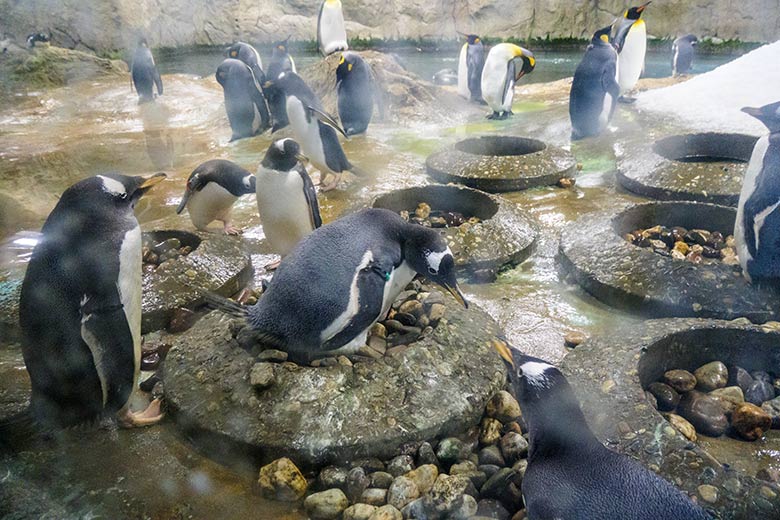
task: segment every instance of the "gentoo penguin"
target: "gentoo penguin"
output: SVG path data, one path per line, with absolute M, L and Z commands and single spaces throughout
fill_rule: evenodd
M 498 340 L 493 343 L 508 365 L 510 380 L 529 430 L 529 452 L 527 469 L 521 485 L 528 519 L 565 519 L 569 520 L 614 519 L 653 520 L 705 520 L 711 518 L 706 512 L 675 487 L 631 458 L 606 448 L 591 431 L 570 385 L 558 369 L 543 360 L 524 355 Z
M 342 10 L 342 5 L 340 0 L 323 0 L 320 9 L 318 17 L 317 36 L 318 47 L 320 52 L 323 56 L 327 56 L 338 51 L 348 51 L 348 46 L 345 25 Z
M 739 201 L 734 235 L 736 242 L 738 256 L 745 277 L 755 283 L 764 280 L 780 287 L 780 101 L 760 108 L 742 108 L 744 112 L 760 120 L 769 130 L 769 134 L 762 137 L 756 143 L 746 172 Z
M 33 33 L 28 35 L 26 39 L 27 47 L 30 48 L 34 48 L 37 43 L 49 43 L 51 39 L 51 32 L 48 36 L 47 34 L 38 32 L 40 33 Z
M 325 112 L 320 101 L 314 93 L 295 72 L 283 72 L 274 80 L 269 80 L 265 86 L 276 86 L 282 90 L 286 97 L 286 109 L 295 140 L 299 143 L 303 152 L 322 175 L 321 183 L 325 192 L 336 187 L 344 170 L 359 174 L 361 173 L 348 160 L 339 142 L 336 132 L 337 130 L 347 137 L 346 133 L 334 119 Z M 328 171 L 335 173 L 335 179 L 329 183 L 323 182 Z
M 260 87 L 256 83 L 255 77 L 249 66 L 240 60 L 228 58 L 221 63 L 216 72 L 216 79 L 223 88 L 224 92 L 225 107 L 232 130 L 231 141 L 256 135 L 262 132 L 270 126 L 266 103 Z
M 271 85 L 263 88 L 273 120 L 273 124 L 272 133 L 273 133 L 289 125 L 286 109 L 286 99 L 284 93 L 276 86 Z M 287 44 L 290 37 L 275 43 L 269 64 L 267 74 L 267 78 L 276 78 L 283 72 L 297 72 L 293 58 L 288 52 Z
M 467 40 L 462 47 L 459 58 L 458 71 L 458 92 L 460 96 L 473 101 L 482 102 L 481 80 L 483 68 L 485 64 L 485 49 L 481 40 L 476 34 L 464 35 Z
M 271 126 L 269 111 L 266 102 L 264 92 L 262 86 L 266 81 L 266 75 L 262 67 L 262 60 L 257 50 L 252 46 L 246 43 L 241 42 L 237 42 L 226 49 L 225 53 L 226 57 L 239 60 L 245 63 L 249 68 L 252 73 L 256 89 L 260 92 L 264 99 L 257 107 L 261 120 L 261 127 L 263 130 Z
M 209 303 L 235 314 L 243 314 L 262 342 L 288 352 L 297 360 L 308 360 L 336 350 L 344 353 L 353 352 L 365 343 L 367 332 L 375 322 L 385 316 L 395 298 L 418 273 L 447 289 L 462 305 L 467 305 L 458 287 L 454 271 L 454 259 L 445 239 L 433 229 L 405 222 L 398 214 L 388 210 L 368 208 L 348 215 L 317 229 L 302 240 L 282 262 L 257 305 L 239 308 L 211 295 Z
M 298 143 L 289 138 L 276 141 L 269 147 L 257 172 L 257 200 L 258 210 L 266 238 L 272 250 L 283 258 L 288 255 L 300 240 L 322 225 L 319 208 L 314 186 L 303 164 L 307 159 L 302 155 Z M 272 270 L 278 266 L 278 262 L 265 267 Z
M 673 76 L 690 73 L 692 66 L 694 55 L 694 48 L 698 43 L 698 38 L 694 35 L 690 34 L 678 38 L 674 41 L 672 49 L 672 68 Z
M 569 110 L 572 126 L 572 139 L 580 139 L 601 134 L 611 119 L 620 93 L 619 86 L 616 79 L 617 53 L 609 41 L 611 27 L 609 26 L 594 33 L 592 40 L 575 72 L 570 93 Z
M 159 401 L 154 401 L 144 413 L 130 413 L 128 402 L 138 382 L 141 357 L 141 231 L 133 211 L 135 204 L 146 191 L 166 177 L 159 173 L 147 178 L 112 174 L 97 175 L 78 182 L 65 191 L 43 226 L 41 240 L 34 250 L 22 285 L 20 301 L 20 319 L 23 357 L 31 380 L 32 392 L 30 410 L 34 418 L 45 427 L 59 428 L 116 415 L 125 427 L 152 424 L 161 418 Z
M 634 88 L 644 69 L 647 39 L 646 25 L 640 17 L 642 13 L 651 2 L 649 2 L 637 7 L 632 7 L 625 11 L 622 18 L 620 18 L 613 23 L 613 42 L 619 54 L 618 59 L 618 81 L 621 91 L 621 96 Z
M 372 117 L 376 88 L 374 77 L 369 65 L 355 52 L 343 52 L 336 70 L 339 118 L 347 135 L 355 135 L 365 132 Z
M 230 161 L 218 159 L 205 162 L 194 169 L 187 181 L 185 191 L 176 213 L 180 215 L 186 206 L 193 224 L 199 230 L 206 231 L 209 224 L 215 220 L 223 222 L 224 233 L 231 235 L 241 234 L 241 230 L 231 226 L 231 212 L 233 204 L 242 195 L 256 193 L 256 179 L 249 171 Z
M 139 97 L 139 104 L 154 100 L 153 87 L 156 85 L 158 95 L 163 95 L 163 86 L 162 81 L 146 39 L 147 38 L 140 38 L 134 54 L 131 70 L 132 82 Z
M 499 43 L 489 51 L 481 76 L 481 84 L 482 96 L 493 111 L 487 119 L 505 119 L 511 114 L 515 83 L 524 75 L 533 71 L 535 67 L 535 58 L 531 52 L 516 45 L 508 43 Z

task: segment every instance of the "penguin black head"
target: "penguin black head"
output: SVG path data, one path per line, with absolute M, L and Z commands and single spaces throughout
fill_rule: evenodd
M 439 233 L 431 229 L 415 224 L 409 224 L 409 234 L 404 243 L 404 257 L 406 261 L 414 270 L 445 289 L 460 303 L 468 309 L 468 304 L 458 286 L 455 274 L 455 264 L 453 255 L 446 242 Z
M 142 36 L 138 38 L 137 42 L 137 46 L 140 47 L 148 47 L 148 43 L 146 37 Z
M 287 48 L 290 37 L 291 39 L 291 34 L 288 37 L 275 43 L 273 52 L 274 54 L 278 53 L 282 53 L 283 54 L 287 52 Z
M 535 64 L 536 62 L 534 54 L 530 51 L 526 49 L 522 49 L 522 55 L 515 58 L 520 60 L 522 62 L 522 66 L 517 70 L 515 80 L 518 81 L 522 77 L 527 74 L 531 72 L 535 69 Z
M 361 59 L 356 53 L 350 52 L 344 52 L 341 56 L 338 66 L 336 70 L 337 83 L 344 81 L 352 72 L 355 67 L 359 66 Z
M 474 34 L 470 34 L 465 37 L 467 37 L 467 41 L 469 45 L 475 45 L 480 43 L 481 41 L 480 37 Z
M 310 88 L 300 76 L 291 71 L 282 71 L 276 77 L 266 81 L 263 87 L 266 88 L 274 86 L 280 89 L 287 95 L 291 95 L 303 99 L 307 99 L 313 95 Z
M 631 7 L 625 12 L 624 17 L 629 20 L 638 20 L 641 16 L 642 13 L 651 2 L 651 1 L 646 2 L 646 3 L 636 7 Z
M 689 34 L 684 36 L 680 39 L 687 41 L 692 45 L 697 45 L 698 43 L 698 37 L 692 34 Z
M 166 173 L 157 173 L 149 177 L 135 176 L 128 176 L 117 173 L 107 173 L 88 178 L 74 185 L 64 193 L 61 200 L 68 200 L 75 205 L 94 205 L 95 201 L 99 200 L 104 204 L 112 204 L 118 209 L 124 208 L 131 211 L 139 199 L 152 187 L 166 178 Z
M 238 59 L 239 53 L 241 49 L 241 42 L 238 42 L 226 48 L 224 53 L 225 57 L 229 58 Z
M 307 162 L 308 160 L 301 152 L 300 145 L 294 140 L 290 138 L 276 140 L 268 149 L 262 162 L 262 166 L 268 169 L 285 172 L 292 170 L 299 162 Z
M 775 133 L 780 132 L 780 102 L 776 102 L 759 108 L 748 107 L 742 108 L 742 112 L 746 113 L 754 117 L 763 123 L 769 129 L 771 133 Z
M 605 27 L 594 32 L 591 43 L 596 44 L 601 44 L 605 43 L 609 44 L 612 30 L 612 25 Z

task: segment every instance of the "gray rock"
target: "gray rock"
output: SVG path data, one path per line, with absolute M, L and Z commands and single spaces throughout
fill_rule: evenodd
M 304 507 L 307 513 L 312 520 L 332 520 L 340 517 L 342 513 L 349 505 L 348 499 L 340 489 L 330 489 L 325 491 L 313 494 L 307 497 L 304 502 Z
M 502 437 L 499 445 L 503 456 L 506 462 L 510 464 L 514 463 L 518 459 L 527 455 L 529 446 L 528 443 L 523 436 L 515 432 L 509 432 Z
M 475 497 L 468 495 L 462 495 L 453 502 L 447 518 L 451 518 L 453 520 L 466 520 L 472 518 L 477 511 L 478 506 Z
M 446 465 L 449 465 L 465 459 L 468 455 L 468 450 L 462 441 L 453 437 L 442 439 L 437 447 L 436 451 L 436 455 L 439 461 Z
M 417 520 L 428 520 L 429 518 L 426 507 L 426 499 L 420 498 L 408 504 L 401 510 L 404 519 Z
M 377 507 L 371 505 L 358 503 L 346 509 L 343 514 L 343 520 L 369 520 L 371 516 L 377 509 Z
M 289 355 L 285 352 L 273 349 L 264 350 L 257 354 L 256 358 L 258 362 L 275 362 L 279 363 L 287 361 Z
M 321 470 L 318 476 L 318 481 L 322 489 L 338 488 L 344 490 L 346 487 L 348 472 L 346 469 L 335 466 L 327 466 Z
M 680 400 L 680 396 L 671 386 L 658 382 L 653 382 L 648 387 L 648 391 L 656 398 L 658 411 L 673 411 L 677 406 Z
M 253 365 L 250 373 L 250 383 L 255 389 L 260 390 L 266 389 L 273 385 L 275 381 L 274 366 L 272 363 L 263 362 L 261 363 L 257 363 Z
M 499 501 L 491 499 L 482 499 L 477 504 L 478 506 L 476 516 L 493 519 L 502 520 L 507 520 L 511 517 L 510 513 Z
M 714 361 L 701 366 L 693 372 L 697 382 L 697 388 L 705 392 L 726 386 L 728 382 L 728 369 L 721 361 Z
M 505 461 L 498 446 L 488 446 L 479 451 L 478 458 L 479 456 L 479 465 L 493 465 L 501 467 L 505 465 Z
M 395 479 L 387 491 L 387 503 L 393 506 L 400 510 L 409 503 L 420 497 L 420 492 L 416 484 L 410 479 L 404 476 L 400 476 Z
M 440 474 L 431 491 L 425 499 L 424 504 L 425 512 L 429 517 L 438 518 L 454 518 L 458 515 L 468 513 L 465 517 L 473 516 L 476 511 L 476 502 L 473 498 L 477 493 L 470 480 L 462 475 L 450 475 Z M 470 497 L 471 501 L 463 497 Z
M 488 402 L 486 409 L 487 416 L 498 420 L 503 423 L 507 423 L 518 419 L 521 415 L 521 411 L 517 400 L 508 392 L 502 390 L 494 395 Z
M 725 415 L 722 407 L 718 400 L 710 397 L 706 394 L 694 390 L 683 395 L 678 408 L 678 414 L 690 422 L 696 428 L 697 432 L 716 437 L 722 435 L 725 431 L 728 425 L 728 421 Z
M 357 502 L 369 485 L 370 480 L 362 467 L 355 467 L 348 472 L 344 491 L 351 502 L 353 503 Z
M 492 464 L 481 464 L 478 466 L 478 470 L 484 472 L 488 478 L 495 474 L 500 468 L 500 466 Z
M 414 469 L 414 462 L 411 456 L 405 455 L 401 455 L 392 459 L 387 465 L 387 472 L 390 473 L 393 477 L 397 477 L 407 473 L 413 469 Z
M 751 375 L 755 381 L 756 380 L 757 380 L 766 382 L 771 384 L 772 382 L 772 378 L 770 374 L 765 371 L 755 371 L 751 373 Z
M 370 486 L 374 488 L 378 488 L 385 489 L 389 488 L 392 482 L 394 477 L 390 474 L 386 472 L 381 471 L 377 471 L 370 475 Z
M 663 382 L 671 387 L 676 391 L 682 393 L 692 390 L 696 387 L 697 383 L 696 377 L 691 373 L 685 370 L 675 369 L 677 370 L 671 370 L 664 373 Z
M 501 499 L 505 493 L 506 489 L 516 476 L 514 470 L 510 468 L 502 468 L 491 477 L 487 481 L 480 490 L 481 497 L 488 498 Z
M 744 393 L 748 389 L 753 382 L 752 376 L 744 369 L 735 365 L 729 366 L 729 373 L 728 386 L 739 386 Z
M 355 460 L 351 465 L 352 468 L 360 467 L 364 470 L 366 474 L 372 473 L 378 471 L 385 471 L 385 465 L 380 459 L 375 457 L 370 458 L 364 458 Z
M 765 401 L 760 407 L 771 417 L 772 423 L 772 429 L 780 429 L 780 397 L 777 397 L 771 400 Z
M 426 464 L 433 464 L 440 468 L 440 464 L 435 452 L 432 447 L 430 443 L 424 441 L 420 446 L 417 453 L 417 459 L 416 461 L 418 466 Z
M 771 400 L 775 397 L 774 389 L 770 381 L 759 379 L 754 379 L 754 381 L 747 390 L 744 395 L 745 401 L 760 406 L 763 402 Z
M 388 490 L 379 488 L 367 488 L 360 497 L 359 502 L 375 506 L 381 506 L 385 504 L 387 500 L 387 494 Z
M 403 516 L 401 512 L 396 508 L 390 505 L 384 505 L 376 510 L 368 520 L 402 520 Z

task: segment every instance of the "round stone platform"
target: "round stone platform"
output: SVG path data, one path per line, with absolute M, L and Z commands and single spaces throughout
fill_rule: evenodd
M 745 171 L 757 138 L 745 134 L 701 133 L 699 134 L 675 135 L 660 139 L 651 144 L 644 139 L 621 143 L 616 146 L 617 155 L 618 183 L 626 189 L 643 196 L 661 200 L 685 200 L 712 203 L 733 206 L 737 205 Z
M 210 451 L 241 449 L 260 462 L 286 455 L 302 466 L 317 466 L 368 457 L 390 458 L 402 444 L 463 432 L 478 421 L 489 398 L 504 387 L 506 374 L 504 366 L 491 345 L 491 340 L 502 333 L 499 326 L 485 313 L 473 306 L 467 310 L 447 299 L 446 316 L 430 335 L 414 343 L 398 356 L 346 365 L 310 367 L 288 362 L 273 364 L 273 383 L 262 391 L 251 386 L 249 374 L 257 360 L 234 340 L 235 321 L 218 312 L 210 313 L 179 337 L 164 362 L 163 369 L 167 401 L 174 409 L 175 420 L 195 442 L 209 446 Z
M 701 317 L 727 319 L 746 317 L 757 324 L 776 319 L 780 314 L 780 292 L 776 289 L 754 286 L 748 283 L 742 275 L 739 266 L 732 266 L 719 262 L 696 264 L 659 255 L 650 250 L 628 243 L 623 236 L 637 229 L 645 229 L 657 225 L 670 227 L 681 226 L 690 229 L 700 228 L 720 232 L 725 236 L 732 233 L 737 211 L 728 207 L 692 202 L 657 202 L 631 206 L 626 209 L 582 217 L 564 230 L 561 237 L 559 256 L 562 267 L 586 290 L 598 299 L 614 307 L 630 310 L 654 317 Z
M 517 191 L 540 186 L 554 185 L 562 178 L 574 176 L 576 169 L 576 161 L 568 151 L 532 138 L 490 135 L 462 140 L 429 156 L 426 161 L 426 168 L 430 176 L 442 183 L 454 182 L 473 188 L 495 193 L 500 192 Z
M 518 206 L 500 197 L 457 185 L 431 185 L 398 190 L 376 197 L 372 207 L 388 209 L 395 212 L 408 211 L 413 214 L 419 203 L 426 203 L 434 210 L 460 213 L 467 219 L 475 216 L 481 221 L 473 225 L 467 222 L 459 226 L 438 229 L 446 238 L 455 258 L 456 267 L 460 274 L 476 281 L 494 281 L 499 271 L 522 262 L 530 254 L 537 234 L 533 223 Z
M 605 336 L 591 338 L 567 355 L 562 362 L 562 370 L 575 389 L 591 428 L 612 449 L 631 456 L 698 499 L 699 503 L 712 510 L 722 519 L 770 518 L 780 510 L 780 488 L 776 485 L 753 477 L 717 460 L 719 453 L 707 451 L 697 444 L 689 441 L 666 421 L 645 398 L 644 386 L 657 379 L 667 370 L 674 368 L 692 369 L 712 360 L 738 364 L 749 370 L 760 370 L 776 366 L 780 357 L 780 333 L 739 320 L 735 322 L 694 319 L 663 319 L 626 326 Z M 774 437 L 773 444 L 732 441 L 741 444 L 744 458 L 756 458 L 761 450 L 777 450 L 778 437 Z M 713 498 L 712 487 L 716 490 L 714 502 L 707 502 L 702 495 L 703 490 L 709 499 Z

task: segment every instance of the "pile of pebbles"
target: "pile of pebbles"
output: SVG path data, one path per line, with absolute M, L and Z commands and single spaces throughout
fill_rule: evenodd
M 389 460 L 363 459 L 342 465 L 324 467 L 308 481 L 289 458 L 279 459 L 260 469 L 258 484 L 262 493 L 271 499 L 295 501 L 305 498 L 303 505 L 309 517 L 314 520 L 342 519 L 347 520 L 457 519 L 486 518 L 505 520 L 519 520 L 526 517 L 520 488 L 527 466 L 528 442 L 518 403 L 507 391 L 500 391 L 488 403 L 480 425 L 461 436 L 404 445 L 399 448 L 397 456 Z
M 443 211 L 431 209 L 430 205 L 422 201 L 413 211 L 408 211 L 404 210 L 399 212 L 400 216 L 406 221 L 433 228 L 444 228 L 459 227 L 465 224 L 472 225 L 478 224 L 482 221 L 474 216 L 467 218 L 461 213 L 453 211 Z
M 181 241 L 177 238 L 173 237 L 154 244 L 150 241 L 144 241 L 142 249 L 143 268 L 144 272 L 152 272 L 163 266 L 166 262 L 173 261 L 182 256 L 186 256 L 192 252 L 193 248 L 189 246 L 182 246 Z
M 434 330 L 445 319 L 446 307 L 443 293 L 415 279 L 399 295 L 392 305 L 387 317 L 373 326 L 369 333 L 366 344 L 354 354 L 348 356 L 342 355 L 321 357 L 313 360 L 295 360 L 286 352 L 269 348 L 256 339 L 251 329 L 243 322 L 236 322 L 231 331 L 240 346 L 257 357 L 259 364 L 275 362 L 280 363 L 290 361 L 307 364 L 314 367 L 342 365 L 351 366 L 357 362 L 371 361 L 401 355 L 415 342 L 431 334 Z M 239 298 L 239 302 L 248 305 L 254 304 L 261 295 L 256 292 L 250 292 Z
M 650 248 L 658 254 L 680 260 L 685 260 L 695 264 L 708 263 L 719 261 L 727 265 L 738 265 L 739 261 L 736 253 L 734 237 L 730 235 L 724 237 L 719 231 L 712 232 L 701 229 L 688 230 L 682 227 L 675 227 L 669 228 L 658 225 L 647 229 L 639 229 L 625 235 L 625 239 L 631 244 L 645 248 Z
M 721 361 L 712 361 L 698 368 L 692 373 L 686 370 L 678 369 L 666 371 L 659 381 L 651 383 L 646 390 L 647 399 L 689 440 L 696 441 L 698 433 L 712 437 L 718 437 L 725 434 L 748 441 L 760 440 L 770 428 L 780 429 L 780 378 L 765 371 L 755 371 L 751 373 L 735 364 L 728 367 Z

